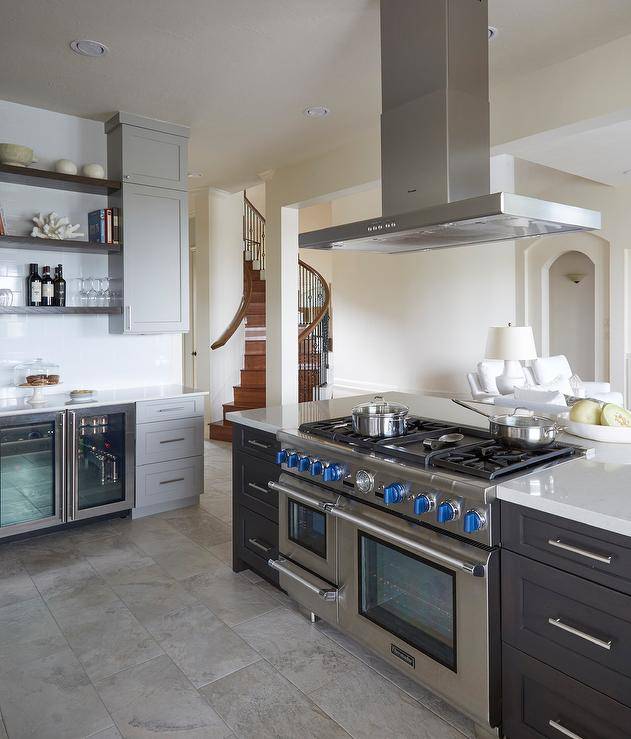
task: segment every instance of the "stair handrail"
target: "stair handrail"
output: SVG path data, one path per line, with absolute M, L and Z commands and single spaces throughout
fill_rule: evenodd
M 330 309 L 330 301 L 331 295 L 329 285 L 321 274 L 314 268 L 299 258 L 299 266 L 305 269 L 314 275 L 319 282 L 323 290 L 324 296 L 323 304 L 309 324 L 299 332 L 298 341 L 301 342 L 314 332 L 314 331 L 324 318 Z
M 232 320 L 228 326 L 217 340 L 211 344 L 211 350 L 215 350 L 224 346 L 234 334 L 237 330 L 245 317 L 251 301 L 253 288 L 252 269 L 248 262 L 244 260 L 244 289 L 240 304 Z

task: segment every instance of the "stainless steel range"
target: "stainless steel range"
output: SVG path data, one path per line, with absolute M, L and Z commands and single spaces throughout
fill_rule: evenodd
M 279 494 L 279 559 L 268 562 L 279 574 L 281 587 L 312 614 L 336 625 L 470 716 L 483 734 L 500 723 L 499 686 L 499 504 L 494 497 L 497 483 L 584 455 L 582 448 L 559 443 L 535 452 L 521 452 L 498 446 L 484 430 L 411 416 L 402 436 L 386 439 L 363 437 L 354 432 L 350 417 L 305 424 L 295 433 L 279 432 L 277 436 L 283 447 L 277 460 L 284 470 L 278 481 L 268 485 Z M 459 441 L 448 445 L 438 439 L 448 434 Z

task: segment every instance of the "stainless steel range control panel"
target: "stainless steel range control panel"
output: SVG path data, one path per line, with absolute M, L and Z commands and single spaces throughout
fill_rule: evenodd
M 276 461 L 284 470 L 315 483 L 393 511 L 410 518 L 486 544 L 492 544 L 490 513 L 491 507 L 482 494 L 461 495 L 452 488 L 460 487 L 447 477 L 443 477 L 440 486 L 424 483 L 411 478 L 420 476 L 437 477 L 420 471 L 413 475 L 408 467 L 382 460 L 378 464 L 374 458 L 361 459 L 351 461 L 321 456 L 317 453 L 289 447 L 278 451 Z

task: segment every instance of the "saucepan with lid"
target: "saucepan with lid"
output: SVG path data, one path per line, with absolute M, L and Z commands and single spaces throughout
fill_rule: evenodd
M 406 421 L 409 411 L 408 407 L 400 403 L 385 400 L 383 396 L 377 395 L 371 400 L 360 404 L 352 408 L 352 425 L 355 432 L 365 437 L 388 438 L 404 435 L 406 428 Z
M 489 430 L 493 439 L 506 447 L 524 450 L 535 450 L 544 448 L 554 443 L 558 434 L 565 428 L 548 416 L 533 414 L 524 408 L 516 408 L 512 413 L 502 414 L 495 414 L 489 413 L 458 399 L 452 399 L 453 402 L 459 405 L 486 417 L 489 419 Z M 526 411 L 529 415 L 520 415 L 517 411 Z

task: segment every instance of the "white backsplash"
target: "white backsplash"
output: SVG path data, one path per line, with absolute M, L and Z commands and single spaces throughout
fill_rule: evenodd
M 47 315 L 37 316 L 2 315 L 0 319 L 0 397 L 9 397 L 32 392 L 13 388 L 13 368 L 15 364 L 38 357 L 59 364 L 64 392 L 76 388 L 105 389 L 181 383 L 181 335 L 120 336 L 108 333 L 108 316 Z M 68 157 L 80 166 L 90 162 L 106 164 L 106 137 L 101 123 L 8 102 L 0 100 L 0 141 L 31 145 L 39 159 L 35 167 L 52 169 L 54 160 Z M 72 223 L 79 223 L 87 241 L 87 212 L 106 206 L 106 197 L 0 183 L 0 202 L 7 218 L 8 232 L 12 234 L 29 234 L 33 226 L 31 219 L 35 214 L 53 212 L 70 217 Z M 68 305 L 79 304 L 76 278 L 107 276 L 107 256 L 1 249 L 0 254 L 0 288 L 10 288 L 14 293 L 14 305 L 25 305 L 25 281 L 29 262 L 36 262 L 39 266 L 50 265 L 52 274 L 55 265 L 62 263 L 68 291 Z

